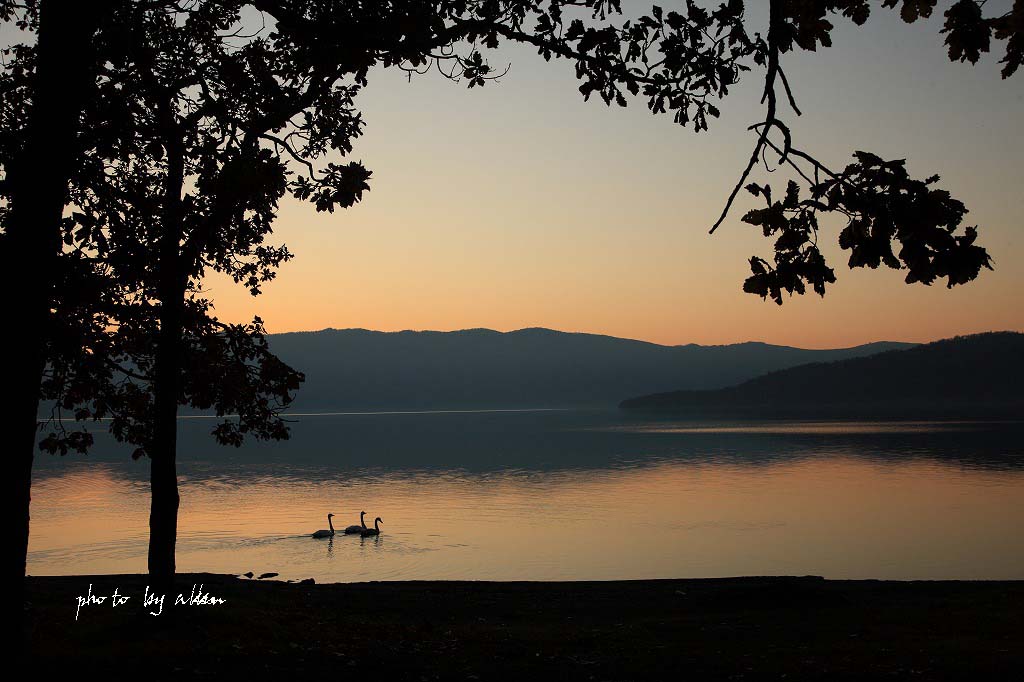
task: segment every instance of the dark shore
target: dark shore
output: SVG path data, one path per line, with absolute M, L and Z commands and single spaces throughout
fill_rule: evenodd
M 149 616 L 141 603 L 147 577 L 137 575 L 28 578 L 31 665 L 32 675 L 101 673 L 104 677 L 147 679 L 190 678 L 256 679 L 329 675 L 348 680 L 501 680 L 850 679 L 1012 679 L 1024 666 L 1024 582 L 935 582 L 831 581 L 812 577 L 556 583 L 418 582 L 309 585 L 239 579 L 221 574 L 181 574 L 161 616 Z M 201 583 L 207 594 L 227 601 L 221 605 L 170 606 L 172 597 Z M 77 596 L 84 596 L 91 582 L 93 595 L 108 596 L 117 588 L 129 601 L 115 608 L 110 602 L 82 607 L 76 623 Z

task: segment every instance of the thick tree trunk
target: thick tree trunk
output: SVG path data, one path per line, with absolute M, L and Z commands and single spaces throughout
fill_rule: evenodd
M 6 421 L 4 461 L 11 471 L 1 478 L 6 517 L 11 525 L 9 550 L 2 554 L 4 586 L 19 591 L 13 601 L 20 611 L 29 535 L 32 464 L 36 445 L 40 387 L 49 335 L 49 322 L 61 244 L 60 222 L 68 193 L 68 183 L 79 152 L 78 132 L 81 114 L 91 93 L 93 81 L 92 37 L 102 8 L 74 0 L 45 0 L 41 3 L 37 66 L 25 140 L 20 157 L 11 160 L 6 170 L 10 205 L 0 259 L 0 288 L 7 293 L 5 314 L 15 326 L 7 337 L 8 349 L 0 410 Z
M 176 430 L 180 337 L 180 316 L 169 309 L 179 307 L 165 304 L 166 310 L 161 316 L 161 329 L 155 369 L 154 439 L 149 451 L 151 462 L 151 503 L 148 572 L 155 577 L 168 581 L 175 573 L 175 553 L 179 497 L 176 474 Z
M 163 102 L 160 112 L 167 156 L 167 171 L 164 187 L 164 207 L 159 259 L 160 330 L 158 335 L 154 371 L 154 420 L 153 441 L 147 451 L 151 459 L 151 503 L 148 572 L 166 587 L 172 582 L 175 571 L 175 553 L 179 497 L 176 474 L 176 446 L 178 402 L 181 378 L 184 299 L 187 279 L 181 265 L 181 244 L 184 218 L 182 200 L 184 177 L 184 153 L 171 102 Z
M 175 572 L 175 554 L 179 497 L 176 474 L 176 444 L 182 322 L 181 317 L 182 295 L 162 301 L 160 320 L 161 326 L 156 349 L 154 387 L 154 422 L 153 441 L 148 449 L 151 460 L 151 503 L 148 566 L 149 573 L 162 581 L 162 586 L 166 588 Z

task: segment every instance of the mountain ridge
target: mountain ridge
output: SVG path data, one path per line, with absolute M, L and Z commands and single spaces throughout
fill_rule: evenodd
M 816 362 L 772 371 L 733 386 L 708 390 L 680 390 L 644 395 L 622 401 L 620 407 L 626 409 L 667 410 L 701 413 L 746 413 L 824 412 L 854 416 L 916 412 L 937 414 L 943 412 L 973 414 L 989 411 L 1014 413 L 1024 407 L 1024 334 L 1007 331 L 958 336 L 912 347 L 828 362 Z
M 482 327 L 478 327 L 455 330 L 408 329 L 387 331 L 369 329 L 361 327 L 350 327 L 344 328 L 326 327 L 318 330 L 299 330 L 269 334 L 270 337 L 283 337 L 297 335 L 313 335 L 328 332 L 346 332 L 385 336 L 400 335 L 460 335 L 480 332 L 496 336 L 512 336 L 529 333 L 538 332 L 555 336 L 566 336 L 600 338 L 666 348 L 724 348 L 742 346 L 763 346 L 804 351 L 840 351 L 869 348 L 876 346 L 901 346 L 910 347 L 920 343 L 883 340 L 835 348 L 806 348 L 784 344 L 774 344 L 762 341 L 751 340 L 722 344 L 700 344 L 696 343 L 674 344 L 665 344 L 651 341 L 591 332 L 575 332 L 542 327 L 527 327 L 505 331 Z
M 453 331 L 409 330 L 386 332 L 355 328 L 282 333 L 268 336 L 271 348 L 284 361 L 306 374 L 307 380 L 299 392 L 294 408 L 311 410 L 581 407 L 615 407 L 624 396 L 658 392 L 674 388 L 721 388 L 771 371 L 819 360 L 833 360 L 912 346 L 897 342 L 878 342 L 842 349 L 805 349 L 754 342 L 712 346 L 693 344 L 671 346 L 604 335 L 532 327 L 505 332 L 479 328 Z

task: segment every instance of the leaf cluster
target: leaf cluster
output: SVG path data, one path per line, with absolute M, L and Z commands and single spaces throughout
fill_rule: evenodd
M 977 233 L 976 225 L 960 229 L 968 209 L 946 191 L 936 187 L 938 175 L 921 180 L 908 176 L 905 160 L 886 161 L 874 154 L 859 151 L 854 154 L 855 162 L 811 185 L 809 197 L 801 198 L 799 184 L 790 180 L 783 200 L 773 200 L 771 186 L 751 183 L 746 190 L 765 200 L 766 207 L 749 211 L 741 220 L 762 229 L 764 236 L 774 238 L 774 265 L 756 256 L 750 259 L 752 275 L 744 282 L 744 291 L 783 303 L 782 292 L 804 294 L 807 285 L 823 296 L 827 285 L 835 282 L 835 275 L 818 248 L 819 214 L 839 214 L 847 221 L 839 236 L 839 247 L 849 252 L 849 268 L 884 266 L 907 271 L 905 282 L 930 284 L 944 277 L 948 287 L 965 284 L 978 276 L 982 268 L 993 269 L 987 250 L 975 244 Z

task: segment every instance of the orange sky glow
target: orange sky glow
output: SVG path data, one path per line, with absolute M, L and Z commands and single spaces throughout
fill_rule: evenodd
M 1024 330 L 1021 211 L 1018 204 L 1020 159 L 1024 157 L 1019 121 L 1024 119 L 1024 77 L 1002 81 L 992 57 L 974 67 L 947 62 L 936 19 L 907 26 L 894 15 L 879 11 L 867 31 L 840 24 L 831 50 L 787 56 L 787 68 L 804 116 L 785 113 L 799 145 L 839 168 L 860 148 L 907 161 L 912 176 L 942 175 L 941 186 L 968 205 L 967 224 L 976 224 L 997 268 L 966 287 L 904 285 L 899 271 L 850 270 L 835 241 L 840 223 L 827 223 L 821 238 L 839 280 L 823 300 L 813 294 L 788 300 L 781 308 L 740 291 L 750 255 L 769 256 L 771 244 L 739 218 L 755 203 L 742 195 L 729 218 L 713 237 L 707 234 L 754 144 L 745 127 L 761 116 L 758 75 L 751 75 L 720 105 L 724 115 L 699 136 L 647 111 L 640 101 L 623 110 L 581 100 L 570 64 L 544 62 L 527 50 L 510 49 L 498 55 L 513 67 L 501 81 L 473 91 L 432 74 L 407 80 L 402 73 L 374 72 L 360 102 L 368 125 L 352 156 L 373 169 L 372 190 L 355 208 L 328 216 L 291 201 L 283 203 L 273 237 L 297 254 L 260 298 L 214 276 L 205 281 L 220 318 L 239 322 L 259 313 L 271 332 L 357 327 L 381 330 L 545 327 L 642 339 L 665 344 L 714 344 L 756 340 L 807 347 L 838 347 L 879 340 L 925 341 L 984 330 Z M 784 186 L 784 171 L 769 173 L 762 165 L 752 179 Z

